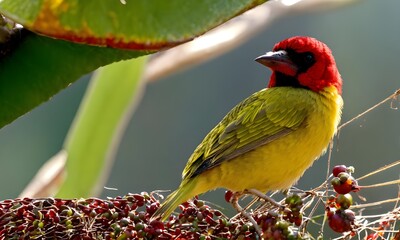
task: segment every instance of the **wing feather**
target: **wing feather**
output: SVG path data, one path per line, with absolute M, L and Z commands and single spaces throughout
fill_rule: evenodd
M 264 89 L 254 94 L 232 109 L 225 117 L 204 139 L 191 156 L 183 172 L 183 179 L 189 179 L 203 172 L 220 164 L 225 161 L 228 161 L 254 149 L 262 145 L 267 144 L 292 132 L 299 128 L 305 121 L 307 114 L 307 108 L 299 99 L 298 91 L 307 91 L 307 90 L 288 88 L 279 88 Z

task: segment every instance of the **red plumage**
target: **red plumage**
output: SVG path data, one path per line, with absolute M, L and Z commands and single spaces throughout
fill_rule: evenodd
M 271 76 L 271 78 L 268 87 L 274 87 L 276 82 L 276 75 L 275 71 L 281 72 L 292 77 L 296 77 L 300 84 L 316 92 L 318 92 L 329 86 L 335 86 L 340 95 L 342 91 L 342 80 L 337 68 L 335 60 L 328 46 L 314 38 L 302 36 L 296 36 L 284 40 L 278 43 L 274 46 L 273 51 L 285 50 L 286 51 L 293 51 L 299 53 L 311 52 L 315 58 L 315 62 L 306 72 L 298 73 L 293 71 L 293 69 L 286 68 L 276 69 Z

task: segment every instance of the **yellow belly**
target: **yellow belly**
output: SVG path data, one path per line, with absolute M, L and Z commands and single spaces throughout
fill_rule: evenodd
M 196 179 L 197 183 L 195 192 L 198 194 L 213 189 L 221 187 L 236 191 L 240 191 L 246 189 L 257 189 L 264 192 L 272 190 L 281 190 L 290 188 L 303 174 L 324 151 L 335 133 L 337 125 L 340 120 L 340 113 L 342 105 L 342 99 L 338 94 L 327 91 L 324 95 L 315 94 L 317 105 L 307 118 L 306 123 L 304 126 L 293 132 L 274 141 L 224 163 L 201 174 L 200 178 Z

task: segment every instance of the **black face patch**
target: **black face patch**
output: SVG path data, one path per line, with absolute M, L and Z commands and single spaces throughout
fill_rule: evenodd
M 307 72 L 309 68 L 313 66 L 316 62 L 314 54 L 310 52 L 305 52 L 299 53 L 291 49 L 285 49 L 289 57 L 296 66 L 297 66 L 298 70 L 296 74 L 296 76 L 289 76 L 285 74 L 280 72 L 276 72 L 275 75 L 276 82 L 275 83 L 275 87 L 291 87 L 309 89 L 309 88 L 300 84 L 297 78 L 298 75 L 302 73 Z
M 310 52 L 305 52 L 299 53 L 291 49 L 288 49 L 287 52 L 289 57 L 298 68 L 299 69 L 297 73 L 297 74 L 306 72 L 311 66 L 313 66 L 316 61 L 315 58 L 314 54 Z

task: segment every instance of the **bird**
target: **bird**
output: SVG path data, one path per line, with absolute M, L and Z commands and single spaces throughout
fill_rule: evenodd
M 277 43 L 272 50 L 256 58 L 255 61 L 271 69 L 272 73 L 267 87 L 253 94 L 235 106 L 205 137 L 191 155 L 183 171 L 181 184 L 175 191 L 170 194 L 155 212 L 151 219 L 167 220 L 170 214 L 182 203 L 200 194 L 219 188 L 223 188 L 236 192 L 252 189 L 263 192 L 288 189 L 295 184 L 308 168 L 324 153 L 335 134 L 340 121 L 343 104 L 342 94 L 342 79 L 331 51 L 326 44 L 314 38 L 306 36 L 293 36 Z

